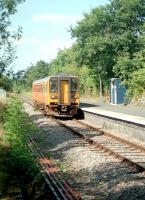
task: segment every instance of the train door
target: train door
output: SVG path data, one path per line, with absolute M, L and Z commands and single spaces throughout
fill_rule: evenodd
M 60 104 L 69 104 L 69 80 L 60 80 Z

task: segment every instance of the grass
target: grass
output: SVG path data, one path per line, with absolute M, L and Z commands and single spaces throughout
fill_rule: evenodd
M 4 147 L 3 140 L 2 141 L 3 132 L 1 128 L 0 130 L 0 193 L 1 195 L 4 191 L 6 180 L 6 176 L 7 176 L 3 168 L 4 168 L 4 164 L 3 164 L 5 161 L 5 157 L 7 157 L 7 148 Z
M 20 190 L 17 182 L 16 177 L 10 175 L 8 171 L 8 167 L 7 164 L 9 157 L 10 149 L 9 145 L 4 142 L 3 140 L 4 132 L 4 131 L 1 127 L 0 132 L 0 199 L 10 200 L 11 195 L 15 190 L 15 192 L 19 192 Z M 0 125 L 2 125 L 1 123 Z
M 18 132 L 19 128 L 21 132 L 22 130 L 21 126 L 20 128 L 18 126 L 19 122 L 19 118 L 22 118 L 23 121 L 28 122 L 28 121 L 24 120 L 24 116 L 19 117 L 21 113 L 24 113 L 19 110 L 20 108 L 19 104 L 17 101 L 15 102 L 11 102 L 11 105 L 7 105 L 6 102 L 2 103 L 0 103 L 0 199 L 6 199 L 4 200 L 12 199 L 12 195 L 16 192 L 16 193 L 20 191 L 20 187 L 19 187 L 17 178 L 16 178 L 18 170 L 22 171 L 28 174 L 28 166 L 32 163 L 27 163 L 27 159 L 23 159 L 24 157 L 29 158 L 29 154 L 28 156 L 24 151 L 23 153 L 20 146 L 18 149 L 18 144 L 16 145 L 16 141 L 13 142 L 15 142 L 15 146 L 11 146 L 13 145 L 7 140 L 7 143 L 6 140 L 6 135 L 13 137 L 14 136 L 18 136 L 18 140 L 20 138 L 18 134 L 16 135 L 13 133 Z M 5 131 L 3 128 L 6 123 L 7 123 L 7 131 L 5 126 Z M 7 132 L 8 128 L 10 129 L 9 133 Z M 13 122 L 13 121 L 17 122 L 17 124 Z M 25 169 L 20 169 L 23 167 Z M 26 118 L 27 120 L 27 116 L 25 116 Z M 13 139 L 12 137 L 11 140 Z M 22 162 L 17 162 L 20 161 Z
M 32 92 L 30 91 L 22 91 L 21 94 L 30 98 L 32 98 Z

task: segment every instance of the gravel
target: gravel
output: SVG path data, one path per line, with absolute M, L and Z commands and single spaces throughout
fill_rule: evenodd
M 31 106 L 26 103 L 24 103 L 25 110 L 29 115 L 32 120 L 38 125 L 41 131 L 40 131 L 34 135 L 41 148 L 46 154 L 50 156 L 63 172 L 65 178 L 69 181 L 73 188 L 80 192 L 81 195 L 84 200 L 98 200 L 103 199 L 114 200 L 145 199 L 145 174 L 137 174 L 136 170 L 123 163 L 104 152 L 100 150 L 95 149 L 91 146 L 71 133 L 63 127 L 59 125 L 50 118 L 44 117 L 39 111 L 35 111 Z
M 106 131 L 106 132 L 111 133 L 111 134 L 127 140 L 136 144 L 140 145 L 144 147 L 145 146 L 145 142 L 142 140 L 140 140 L 134 137 L 130 137 L 130 135 L 128 134 L 121 134 L 121 131 L 114 131 L 110 129 L 111 130 L 107 129 L 106 130 L 105 123 L 103 124 L 99 124 L 97 120 L 99 120 L 96 118 L 98 117 L 93 114 L 89 113 L 87 113 L 85 111 L 85 120 L 79 120 L 82 121 L 87 124 L 88 124 L 97 128 L 99 128 Z M 120 126 L 119 125 L 114 123 L 114 127 L 116 126 Z

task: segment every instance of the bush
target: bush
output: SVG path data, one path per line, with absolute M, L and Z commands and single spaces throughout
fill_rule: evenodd
M 0 102 L 0 123 L 4 122 L 4 114 L 6 111 L 6 104 Z
M 5 133 L 4 140 L 10 145 L 10 149 L 9 158 L 7 164 L 9 169 L 8 173 L 17 177 L 21 186 L 22 192 L 26 199 L 27 199 L 27 194 L 26 196 L 27 191 L 26 187 L 33 179 L 38 172 L 38 170 L 33 160 L 33 156 L 30 152 L 27 145 L 27 141 L 28 135 L 29 135 L 33 132 L 36 131 L 36 127 L 32 124 L 27 115 L 24 111 L 22 105 L 22 104 L 19 99 L 15 97 L 11 97 L 8 105 L 7 106 L 5 116 L 5 124 L 4 122 Z
M 145 94 L 145 68 L 142 68 L 138 70 L 133 72 L 131 76 L 131 79 L 129 85 L 129 92 L 133 94 L 134 97 L 138 97 L 137 98 L 142 96 L 143 94 L 144 92 Z

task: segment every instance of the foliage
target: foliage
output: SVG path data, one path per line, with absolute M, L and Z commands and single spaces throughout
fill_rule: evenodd
M 75 48 L 76 48 L 75 45 L 70 49 L 66 49 L 62 50 L 59 51 L 57 56 L 50 64 L 50 76 L 51 74 L 53 75 L 60 72 L 65 72 L 74 75 L 78 76 L 80 80 L 80 87 L 81 93 L 85 93 L 88 89 L 93 88 L 95 89 L 96 85 L 95 84 L 95 78 L 91 70 L 86 66 L 85 65 L 78 67 L 78 65 Z
M 27 141 L 28 135 L 35 131 L 37 131 L 36 130 L 35 126 L 31 123 L 28 117 L 24 111 L 21 103 L 16 97 L 12 97 L 7 107 L 5 117 L 5 122 L 4 126 L 5 130 L 5 135 L 4 139 L 10 144 L 11 152 L 10 150 L 9 168 L 10 172 L 16 175 L 21 179 L 23 179 L 27 182 L 29 178 L 30 180 L 32 175 L 33 176 L 36 171 L 36 168 L 33 162 L 33 160 L 27 146 Z M 29 176 L 26 175 L 30 174 L 29 175 Z
M 6 105 L 8 104 L 0 102 L 0 124 L 4 122 L 4 114 L 6 111 Z
M 10 180 L 7 171 L 8 173 L 8 169 L 7 165 L 9 153 L 9 148 L 0 142 L 0 187 L 1 195 L 3 195 L 7 193 L 8 187 L 7 188 L 9 181 L 10 183 Z M 0 138 L 1 140 L 1 136 Z
M 0 79 L 0 85 L 4 90 L 8 91 L 12 91 L 13 87 L 13 83 L 12 79 L 11 79 L 7 76 L 3 75 Z
M 112 0 L 111 3 L 103 7 L 99 7 L 91 10 L 89 14 L 84 14 L 84 19 L 79 22 L 74 28 L 71 28 L 71 32 L 72 36 L 76 38 L 78 53 L 78 60 L 80 60 L 80 64 L 89 66 L 96 74 L 99 78 L 106 80 L 110 78 L 115 75 L 115 76 L 121 78 L 128 86 L 131 76 L 132 78 L 131 74 L 139 68 L 142 68 L 145 56 L 143 52 L 145 48 L 145 39 L 144 35 L 145 27 L 145 0 Z
M 9 80 L 8 79 L 9 75 L 12 73 L 8 71 L 9 64 L 10 65 L 16 57 L 15 56 L 15 50 L 14 45 L 13 45 L 15 40 L 19 40 L 21 36 L 21 32 L 22 32 L 21 28 L 19 27 L 17 31 L 13 32 L 10 29 L 11 23 L 10 19 L 10 15 L 14 14 L 16 12 L 16 8 L 18 4 L 23 2 L 25 0 L 0 0 L 0 87 L 5 87 L 7 90 L 7 82 L 5 79 Z
M 145 91 L 145 66 L 144 68 L 140 68 L 139 70 L 133 72 L 131 76 L 131 80 L 129 84 L 130 88 L 129 86 L 129 92 L 131 93 L 136 97 L 141 97 Z
M 28 135 L 37 130 L 33 124 L 30 121 L 28 117 L 24 112 L 21 102 L 15 97 L 11 97 L 9 102 L 10 103 L 4 106 L 0 105 L 0 113 L 2 116 L 0 119 L 0 123 L 4 123 L 4 126 L 3 124 L 5 130 L 3 134 L 3 138 L 0 138 L 0 158 L 1 156 L 0 163 L 0 189 L 2 193 L 3 196 L 5 196 L 9 187 L 7 187 L 18 183 L 21 188 L 21 190 L 22 194 L 25 199 L 29 199 L 30 185 L 33 182 L 34 178 L 38 172 L 31 153 L 29 152 L 28 147 L 26 144 Z M 1 141 L 5 141 L 5 143 L 1 143 Z M 17 181 L 15 181 L 15 177 L 17 177 Z
M 21 70 L 17 72 L 18 73 L 13 74 L 13 91 L 16 93 L 20 93 L 21 90 L 23 90 L 24 84 L 25 82 L 23 78 L 25 73 L 25 70 Z
M 76 57 L 76 53 L 73 48 L 74 47 L 62 50 L 59 50 L 59 51 L 55 59 L 50 62 L 50 70 L 49 74 L 52 75 L 56 74 L 57 73 L 62 72 L 73 73 L 75 75 L 78 73 L 77 68 L 77 63 L 75 59 Z
M 84 18 L 78 22 L 76 26 L 70 28 L 71 34 L 75 41 L 71 48 L 60 50 L 57 55 L 56 58 L 49 63 L 49 70 L 38 65 L 29 67 L 25 74 L 25 82 L 30 86 L 33 80 L 49 75 L 61 72 L 68 72 L 79 76 L 81 80 L 81 89 L 83 93 L 91 87 L 94 89 L 99 88 L 99 79 L 103 79 L 103 86 L 108 87 L 109 79 L 113 77 L 120 78 L 127 87 L 133 87 L 131 86 L 134 79 L 134 74 L 144 68 L 145 58 L 145 0 L 111 0 L 109 4 L 105 6 L 101 6 L 93 9 L 88 13 L 84 14 Z
M 81 61 L 80 63 L 81 65 L 85 64 L 86 65 L 95 71 L 98 80 L 100 78 L 105 78 L 112 75 L 112 70 L 114 50 L 112 43 L 112 36 L 110 33 L 109 20 L 111 20 L 106 8 L 107 7 L 98 7 L 100 8 L 93 9 L 90 14 L 88 14 L 84 15 L 84 19 L 78 23 L 76 27 L 71 29 L 72 36 L 77 38 L 76 39 L 77 43 L 77 48 L 79 52 L 78 56 L 79 56 Z
M 33 81 L 39 79 L 43 78 L 47 76 L 48 76 L 49 72 L 49 66 L 47 62 L 41 60 L 37 62 L 36 65 L 33 65 L 28 68 L 25 72 L 21 80 L 24 82 L 25 86 L 31 88 L 32 84 Z
M 84 92 L 90 87 L 95 88 L 94 76 L 93 75 L 91 71 L 87 66 L 77 67 L 77 63 L 75 59 L 76 53 L 72 48 L 70 49 L 59 50 L 57 57 L 51 62 L 49 64 L 43 61 L 40 61 L 36 63 L 37 64 L 30 67 L 26 70 L 26 72 L 19 71 L 15 76 L 15 80 L 16 84 L 15 91 L 23 90 L 23 88 L 31 88 L 32 86 L 32 82 L 35 80 L 46 77 L 47 76 L 56 74 L 60 72 L 65 72 L 70 74 L 77 75 L 80 79 L 80 83 L 81 91 Z

